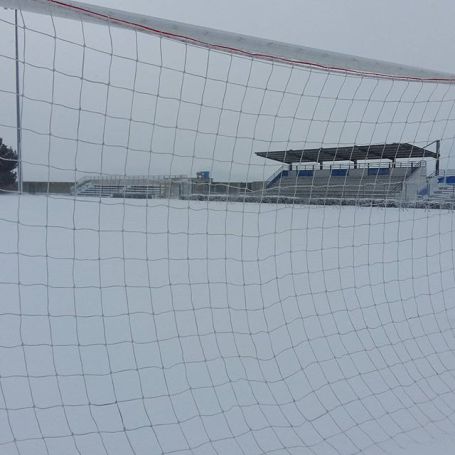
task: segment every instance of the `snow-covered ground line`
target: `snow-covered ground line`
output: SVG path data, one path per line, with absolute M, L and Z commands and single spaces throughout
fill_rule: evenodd
M 453 212 L 370 208 L 300 206 L 155 200 L 130 200 L 4 195 L 0 199 L 0 454 L 219 454 L 370 454 L 447 453 L 454 450 L 455 372 L 455 320 L 454 217 Z

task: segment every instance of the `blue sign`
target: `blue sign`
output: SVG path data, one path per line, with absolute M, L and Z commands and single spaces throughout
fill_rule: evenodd
M 368 175 L 377 175 L 379 176 L 390 175 L 390 169 L 388 168 L 368 168 Z
M 331 174 L 331 176 L 338 176 L 343 177 L 348 175 L 348 169 L 332 169 Z
M 301 177 L 312 177 L 314 173 L 314 171 L 312 170 L 299 170 L 298 172 L 298 176 Z
M 209 180 L 210 176 L 210 171 L 199 171 L 201 172 L 197 172 L 197 178 L 203 180 Z

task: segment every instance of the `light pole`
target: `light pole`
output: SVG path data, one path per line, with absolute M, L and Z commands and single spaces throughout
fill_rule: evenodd
M 20 88 L 19 65 L 19 49 L 18 26 L 18 10 L 15 10 L 15 51 L 16 73 L 16 118 L 17 146 L 18 165 L 17 169 L 18 183 L 18 191 L 21 195 L 23 191 L 23 183 L 22 160 L 22 140 L 21 121 L 20 98 Z

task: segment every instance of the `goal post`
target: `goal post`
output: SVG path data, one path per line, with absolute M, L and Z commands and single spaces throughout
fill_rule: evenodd
M 0 453 L 9 455 L 292 454 L 301 455 L 408 454 L 437 440 L 455 448 L 455 332 L 454 203 L 455 75 L 262 39 L 72 1 L 42 0 L 0 0 L 0 147 Z M 16 184 L 19 166 L 23 191 Z M 18 158 L 16 137 L 23 144 Z M 18 94 L 20 118 L 15 117 Z

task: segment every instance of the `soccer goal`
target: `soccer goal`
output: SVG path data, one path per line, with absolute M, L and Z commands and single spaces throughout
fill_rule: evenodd
M 0 0 L 0 91 L 0 455 L 325 455 L 438 453 L 433 443 L 446 442 L 440 454 L 455 451 L 455 216 L 455 75 L 275 42 L 64 0 Z

